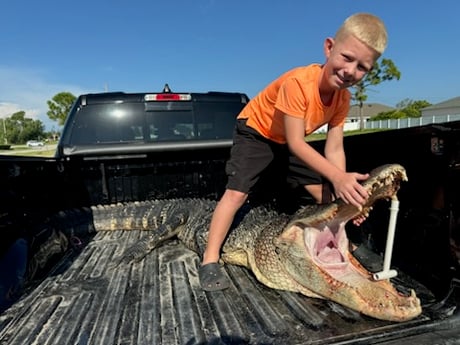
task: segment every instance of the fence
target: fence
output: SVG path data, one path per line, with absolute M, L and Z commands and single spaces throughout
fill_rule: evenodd
M 446 115 L 424 116 L 415 118 L 390 119 L 375 121 L 364 121 L 364 129 L 397 129 L 420 126 L 432 124 L 437 123 L 443 123 L 447 122 L 460 121 L 460 114 L 456 114 L 454 115 Z M 360 121 L 359 121 L 346 122 L 344 126 L 344 131 L 360 130 Z M 327 129 L 327 124 L 318 129 L 315 133 L 326 133 Z
M 416 118 L 391 119 L 375 121 L 366 121 L 364 124 L 365 129 L 397 129 L 411 127 L 427 125 L 437 123 L 442 123 L 456 121 L 460 121 L 460 114 L 453 115 L 446 115 L 424 116 Z M 358 127 L 355 129 L 359 129 L 359 121 L 357 124 Z M 347 127 L 345 130 L 349 130 Z

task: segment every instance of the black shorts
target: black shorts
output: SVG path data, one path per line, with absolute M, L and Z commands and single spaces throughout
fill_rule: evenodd
M 236 190 L 245 193 L 249 193 L 258 181 L 263 173 L 271 166 L 276 166 L 276 174 L 280 177 L 292 188 L 310 184 L 321 184 L 324 180 L 319 174 L 310 169 L 299 159 L 291 154 L 286 144 L 279 144 L 265 138 L 252 128 L 246 125 L 246 120 L 237 120 L 233 137 L 234 142 L 231 150 L 231 154 L 226 166 L 226 173 L 228 178 L 227 189 Z

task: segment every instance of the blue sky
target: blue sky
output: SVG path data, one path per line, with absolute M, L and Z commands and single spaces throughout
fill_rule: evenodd
M 160 91 L 167 82 L 174 91 L 229 91 L 243 92 L 253 97 L 272 80 L 290 68 L 324 60 L 322 45 L 326 37 L 332 36 L 346 17 L 357 12 L 369 12 L 380 16 L 386 24 L 389 35 L 389 45 L 383 57 L 392 59 L 401 72 L 401 80 L 384 83 L 368 91 L 368 101 L 393 106 L 404 99 L 425 100 L 434 104 L 460 95 L 460 25 L 458 21 L 460 2 L 456 0 L 441 1 L 365 0 L 344 1 L 340 0 L 319 1 L 297 0 L 270 1 L 264 0 L 178 0 L 174 1 L 134 0 L 129 1 L 109 0 L 81 0 L 77 1 L 57 0 L 20 0 L 7 2 L 0 12 L 0 117 L 9 116 L 16 111 L 26 110 L 26 116 L 42 120 L 48 129 L 59 127 L 47 118 L 47 101 L 59 92 L 68 91 L 77 96 L 81 93 L 111 91 L 139 92 L 146 91 Z

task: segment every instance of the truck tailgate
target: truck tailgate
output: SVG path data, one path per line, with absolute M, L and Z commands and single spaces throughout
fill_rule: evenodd
M 372 319 L 328 301 L 308 298 L 299 294 L 269 289 L 257 282 L 249 271 L 241 267 L 227 265 L 225 269 L 232 283 L 229 289 L 217 292 L 204 292 L 199 285 L 197 270 L 200 261 L 197 255 L 174 240 L 153 251 L 139 262 L 115 267 L 111 264 L 127 247 L 146 233 L 137 231 L 119 231 L 115 232 L 99 232 L 80 248 L 75 249 L 58 262 L 49 275 L 0 316 L 0 344 L 237 344 L 299 344 L 392 343 L 392 339 L 404 337 L 404 342 L 394 340 L 396 344 L 409 343 L 432 344 L 434 336 L 437 344 L 443 339 L 442 328 L 448 333 L 458 325 L 457 317 L 451 317 L 448 325 L 434 320 L 426 313 L 411 322 L 395 323 Z M 414 287 L 423 300 L 424 287 L 411 280 L 404 280 L 400 274 L 399 280 L 405 285 Z

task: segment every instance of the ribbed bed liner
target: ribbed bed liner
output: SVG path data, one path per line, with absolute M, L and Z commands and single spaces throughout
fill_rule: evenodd
M 205 292 L 200 288 L 197 272 L 199 261 L 198 255 L 187 249 L 179 242 L 173 241 L 151 252 L 141 262 L 115 267 L 110 265 L 130 244 L 147 233 L 136 231 L 98 232 L 78 255 L 72 253 L 62 259 L 50 275 L 35 288 L 1 315 L 0 344 L 99 344 L 300 344 L 369 343 L 411 325 L 422 325 L 429 321 L 427 316 L 422 316 L 412 321 L 400 324 L 372 319 L 328 301 L 309 298 L 298 294 L 270 289 L 259 283 L 246 268 L 226 265 L 225 270 L 233 282 L 229 289 L 217 292 Z

